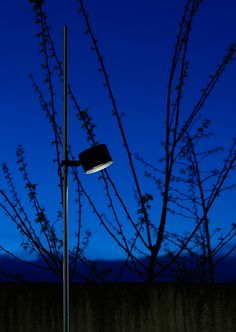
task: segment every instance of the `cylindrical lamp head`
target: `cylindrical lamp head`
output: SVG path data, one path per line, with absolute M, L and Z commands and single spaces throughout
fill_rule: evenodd
M 113 163 L 112 159 L 108 150 L 105 144 L 99 144 L 87 149 L 79 154 L 79 160 L 86 174 L 89 174 L 97 172 L 107 167 Z

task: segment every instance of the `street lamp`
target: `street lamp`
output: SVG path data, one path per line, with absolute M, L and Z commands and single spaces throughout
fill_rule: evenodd
M 69 291 L 69 261 L 68 238 L 68 167 L 73 167 L 82 166 L 86 174 L 98 172 L 112 164 L 112 159 L 108 150 L 105 144 L 99 144 L 87 149 L 80 153 L 78 161 L 68 159 L 68 103 L 67 99 L 68 95 L 68 72 L 67 67 L 68 60 L 67 53 L 67 25 L 64 28 L 64 55 L 63 86 L 64 94 L 63 129 L 63 160 L 61 165 L 63 166 L 63 332 L 69 332 L 70 330 Z

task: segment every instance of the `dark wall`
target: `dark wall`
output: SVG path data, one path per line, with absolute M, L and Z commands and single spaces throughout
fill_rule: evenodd
M 149 287 L 142 284 L 109 284 L 105 285 L 72 285 L 71 290 L 71 332 L 176 332 L 205 332 L 236 332 L 236 285 L 230 284 L 211 286 L 158 284 L 153 287 Z M 48 284 L 28 284 L 22 285 L 0 284 L 0 332 L 62 332 L 62 285 Z

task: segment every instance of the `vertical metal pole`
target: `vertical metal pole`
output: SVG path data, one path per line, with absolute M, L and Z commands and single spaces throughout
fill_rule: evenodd
M 63 156 L 64 164 L 63 197 L 63 218 L 64 222 L 63 229 L 63 332 L 70 332 L 69 311 L 69 268 L 68 245 L 68 121 L 67 92 L 68 88 L 67 71 L 68 73 L 67 66 L 67 25 L 64 28 L 64 73 L 63 71 L 64 81 L 63 87 L 64 93 L 64 109 L 63 120 L 64 124 L 63 143 Z

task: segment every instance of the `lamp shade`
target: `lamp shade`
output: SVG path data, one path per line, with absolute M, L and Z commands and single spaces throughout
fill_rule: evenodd
M 99 144 L 87 149 L 79 154 L 79 160 L 86 174 L 89 174 L 97 172 L 107 167 L 113 163 L 112 159 L 106 145 L 104 144 Z

